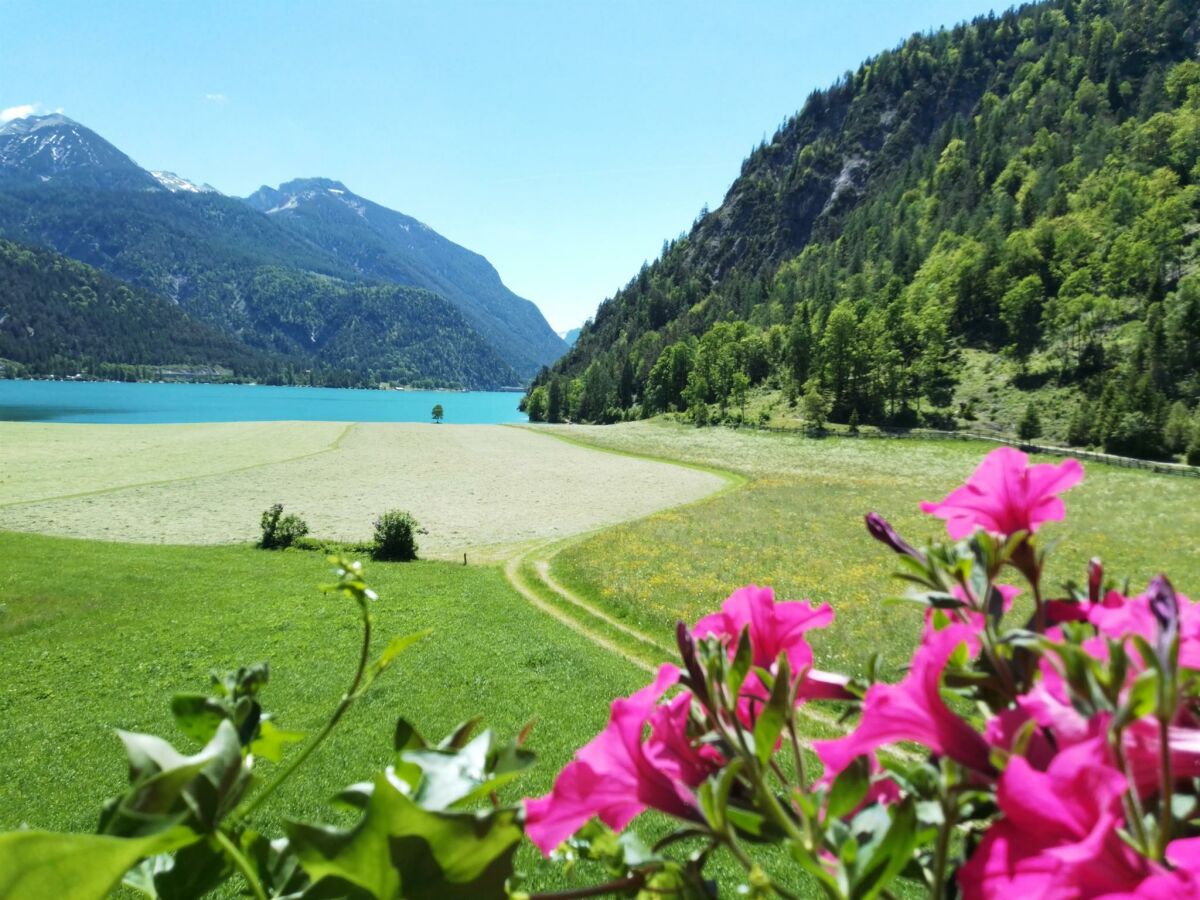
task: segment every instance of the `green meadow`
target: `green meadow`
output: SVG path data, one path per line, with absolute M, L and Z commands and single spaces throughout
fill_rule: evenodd
M 551 570 L 559 582 L 619 620 L 649 633 L 667 634 L 677 619 L 692 622 L 717 606 L 734 587 L 751 583 L 772 585 L 781 598 L 805 598 L 833 604 L 837 620 L 829 630 L 811 636 L 822 668 L 858 672 L 874 651 L 894 665 L 906 660 L 919 627 L 919 608 L 894 601 L 903 592 L 890 553 L 866 534 L 862 516 L 872 510 L 884 515 L 914 544 L 944 535 L 940 522 L 919 512 L 919 501 L 939 499 L 965 479 L 992 446 L 975 442 L 850 438 L 818 438 L 746 430 L 700 429 L 657 421 L 615 426 L 564 426 L 554 432 L 600 447 L 733 470 L 749 479 L 740 489 L 606 530 L 567 547 L 552 560 Z M 1088 463 L 1084 483 L 1066 495 L 1067 521 L 1048 526 L 1043 534 L 1059 541 L 1050 583 L 1084 579 L 1087 558 L 1099 554 L 1111 573 L 1139 589 L 1155 574 L 1165 571 L 1182 591 L 1200 595 L 1200 480 Z
M 898 592 L 888 552 L 867 536 L 861 515 L 876 509 L 916 543 L 935 536 L 940 523 L 918 513 L 919 500 L 939 498 L 967 476 L 990 447 L 962 442 L 828 438 L 687 427 L 655 422 L 605 427 L 498 429 L 558 460 L 566 449 L 576 470 L 619 474 L 618 459 L 705 478 L 679 480 L 653 513 L 582 533 L 588 521 L 571 518 L 555 528 L 553 503 L 542 508 L 549 542 L 538 552 L 516 548 L 503 562 L 467 565 L 438 561 L 367 565 L 368 580 L 377 591 L 375 642 L 428 628 L 434 633 L 406 652 L 319 752 L 262 811 L 267 826 L 284 815 L 312 821 L 337 820 L 326 800 L 339 789 L 388 765 L 392 727 L 401 715 L 435 738 L 474 714 L 509 736 L 534 719 L 530 743 L 540 763 L 509 795 L 544 793 L 562 763 L 604 725 L 610 699 L 638 688 L 663 655 L 647 641 L 670 648 L 675 620 L 695 621 L 742 583 L 772 584 L 782 597 L 832 602 L 838 620 L 814 639 L 821 668 L 856 672 L 876 650 L 898 665 L 917 630 L 918 609 L 890 601 Z M 171 723 L 170 694 L 206 689 L 209 671 L 267 660 L 273 668 L 264 701 L 283 727 L 311 732 L 319 728 L 347 685 L 360 635 L 357 617 L 345 601 L 317 590 L 331 575 L 318 552 L 261 552 L 244 542 L 219 545 L 147 544 L 0 531 L 0 710 L 5 746 L 0 758 L 0 826 L 90 831 L 102 800 L 121 791 L 127 775 L 115 728 L 159 733 L 190 749 Z M 1046 529 L 1062 542 L 1054 578 L 1080 577 L 1088 555 L 1100 554 L 1114 574 L 1129 576 L 1134 587 L 1165 570 L 1183 592 L 1200 593 L 1200 481 L 1089 464 L 1085 484 L 1067 495 L 1068 522 Z M 201 480 L 239 468 L 228 439 L 255 450 L 245 464 L 262 466 L 277 483 L 291 457 L 323 451 L 340 431 L 316 428 L 288 453 L 253 434 L 213 435 L 214 455 L 199 460 Z M 52 496 L 55 466 L 77 426 L 62 426 L 36 438 L 42 455 L 27 453 L 20 460 L 29 496 Z M 139 473 L 130 467 L 109 474 L 114 490 L 94 496 L 96 522 Z M 546 887 L 567 883 L 525 846 L 517 865 Z M 182 464 L 167 456 L 140 478 L 187 483 Z M 173 442 L 171 435 L 145 430 L 140 440 Z M 813 721 L 813 735 L 828 736 L 830 723 Z M 77 493 L 80 485 L 66 482 L 60 494 Z M 652 818 L 644 827 L 652 834 L 663 826 Z M 3 488 L 18 499 L 11 479 Z
M 0 533 L 0 719 L 4 724 L 0 771 L 0 830 L 21 826 L 78 831 L 93 830 L 102 801 L 123 791 L 127 772 L 116 728 L 159 734 L 195 752 L 173 723 L 168 704 L 174 691 L 207 691 L 209 671 L 268 660 L 272 671 L 263 701 L 282 727 L 313 733 L 325 722 L 351 677 L 361 636 L 357 614 L 350 602 L 316 589 L 332 578 L 321 554 L 295 551 L 271 553 L 247 547 L 152 547 Z M 405 716 L 430 738 L 439 738 L 461 721 L 481 713 L 484 725 L 510 737 L 534 719 L 530 742 L 540 761 L 512 794 L 544 792 L 573 751 L 604 726 L 610 699 L 642 685 L 645 674 L 530 606 L 506 584 L 500 569 L 433 562 L 370 565 L 366 574 L 381 598 L 374 607 L 376 654 L 391 637 L 431 628 L 434 633 L 408 650 L 347 716 L 328 742 L 263 809 L 263 825 L 284 816 L 311 821 L 338 821 L 326 800 L 348 784 L 370 776 L 391 762 L 391 737 L 397 716 Z M 519 868 L 537 870 L 539 857 L 526 846 Z

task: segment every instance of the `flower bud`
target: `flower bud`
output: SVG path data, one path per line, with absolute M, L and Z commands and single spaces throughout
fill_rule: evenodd
M 1151 582 L 1148 589 L 1149 603 L 1150 608 L 1161 630 L 1166 630 L 1178 624 L 1179 609 L 1177 598 L 1172 586 L 1165 575 L 1158 575 Z
M 900 537 L 893 527 L 879 514 L 872 512 L 864 516 L 867 528 L 872 537 L 891 548 L 894 552 L 909 556 L 915 559 L 924 561 L 923 555 Z
M 709 697 L 705 675 L 697 660 L 695 640 L 685 621 L 679 620 L 676 627 L 676 636 L 682 662 L 687 673 L 693 695 L 705 706 L 709 706 Z
M 1096 604 L 1101 602 L 1103 595 L 1103 566 L 1099 557 L 1093 557 L 1088 564 L 1088 599 L 1090 603 Z

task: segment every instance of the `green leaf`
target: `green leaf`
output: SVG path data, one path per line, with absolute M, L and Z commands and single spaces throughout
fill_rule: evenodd
M 223 720 L 209 743 L 197 754 L 190 756 L 180 754 L 164 740 L 151 735 L 119 732 L 129 757 L 132 784 L 126 794 L 114 801 L 102 816 L 100 831 L 111 835 L 134 836 L 165 830 L 189 819 L 203 831 L 212 826 L 220 811 L 230 808 L 247 784 L 248 778 L 235 728 L 229 720 Z
M 852 874 L 852 896 L 861 900 L 870 900 L 880 895 L 904 868 L 910 860 L 918 838 L 917 818 L 914 805 L 910 800 L 891 807 L 891 822 L 885 831 L 875 830 L 870 839 L 860 847 L 860 853 Z
M 714 831 L 719 832 L 723 831 L 724 823 L 719 810 L 716 805 L 714 787 L 711 779 L 701 784 L 697 791 L 697 798 L 699 802 L 700 808 L 706 822 Z
M 402 752 L 401 760 L 419 766 L 423 772 L 415 798 L 423 808 L 440 810 L 466 805 L 491 793 L 514 779 L 533 763 L 535 757 L 531 752 L 513 748 L 499 756 L 492 753 L 493 733 L 489 730 L 483 732 L 459 751 L 418 750 Z M 499 771 L 492 771 L 492 765 L 498 762 L 504 767 Z
M 146 859 L 125 877 L 124 885 L 140 890 L 151 897 L 160 897 L 166 900 L 190 900 L 206 896 L 226 879 L 232 871 L 232 866 L 222 850 L 209 840 L 200 840 L 171 854 L 163 853 Z
M 414 749 L 424 749 L 428 746 L 425 740 L 411 723 L 403 718 L 398 718 L 394 734 L 393 745 L 396 752 Z
M 420 632 L 393 638 L 381 654 L 372 664 L 360 690 L 364 689 L 377 677 L 405 650 L 418 641 L 432 634 L 433 629 L 427 629 Z
M 445 738 L 437 747 L 441 750 L 455 750 L 463 748 L 468 742 L 472 733 L 481 720 L 481 717 L 477 716 L 459 724 L 450 735 Z
M 865 757 L 858 757 L 837 776 L 830 790 L 826 808 L 826 818 L 841 818 L 855 809 L 864 800 L 870 785 L 869 768 Z
M 717 779 L 714 791 L 714 799 L 720 812 L 722 822 L 726 821 L 726 814 L 730 793 L 738 775 L 745 762 L 741 759 L 734 759 L 721 770 Z
M 1147 669 L 1138 674 L 1127 693 L 1123 704 L 1114 723 L 1120 727 L 1149 715 L 1155 711 L 1158 702 L 1159 674 L 1155 669 Z
M 730 668 L 729 677 L 730 695 L 735 699 L 739 696 L 741 688 L 750 669 L 752 662 L 752 650 L 748 626 L 741 631 L 736 651 Z
M 172 699 L 171 710 L 178 726 L 187 736 L 203 744 L 210 741 L 221 721 L 227 718 L 227 710 L 217 701 L 202 694 L 178 694 Z
M 517 809 L 501 809 L 475 813 L 425 810 L 403 794 L 383 775 L 378 776 L 362 821 L 348 831 L 291 823 L 287 825 L 288 837 L 305 871 L 318 887 L 325 878 L 350 884 L 379 897 L 402 897 L 411 900 L 438 900 L 449 897 L 464 897 L 505 899 L 505 881 L 512 873 L 512 856 L 521 837 Z
M 116 888 L 124 874 L 145 857 L 180 847 L 197 840 L 198 836 L 187 828 L 172 830 L 140 838 L 122 838 L 103 835 L 61 834 L 38 831 L 19 831 L 0 834 L 0 898 L 70 898 L 74 900 L 102 900 Z
M 753 810 L 746 809 L 729 804 L 725 809 L 725 814 L 729 824 L 733 826 L 738 832 L 754 838 L 762 838 L 777 832 L 777 828 L 768 821 L 764 815 Z
M 786 657 L 781 654 L 779 659 L 778 670 L 768 701 L 755 724 L 753 735 L 756 755 L 761 762 L 765 763 L 771 754 L 786 722 L 790 691 L 790 671 Z
M 249 748 L 251 753 L 276 763 L 281 760 L 285 746 L 302 741 L 305 736 L 303 732 L 280 729 L 269 719 L 262 719 L 259 725 L 259 736 L 251 743 Z

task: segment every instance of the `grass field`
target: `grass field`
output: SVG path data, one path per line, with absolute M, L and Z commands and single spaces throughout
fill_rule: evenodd
M 666 635 L 678 617 L 691 622 L 716 607 L 731 590 L 745 583 L 772 584 L 781 596 L 831 602 L 838 616 L 833 627 L 813 639 L 824 668 L 858 671 L 872 652 L 881 651 L 889 663 L 901 663 L 918 629 L 918 609 L 883 602 L 901 592 L 889 553 L 865 533 L 863 513 L 878 510 L 915 543 L 943 534 L 940 522 L 918 512 L 920 500 L 939 499 L 968 475 L 991 446 L 964 442 L 835 438 L 816 440 L 793 435 L 689 427 L 653 422 L 614 426 L 556 428 L 557 433 L 604 447 L 737 470 L 751 479 L 743 489 L 616 527 L 567 547 L 553 559 L 552 572 L 561 583 L 615 617 L 651 634 Z M 1100 554 L 1113 574 L 1129 577 L 1139 589 L 1155 572 L 1166 571 L 1181 590 L 1200 595 L 1200 481 L 1088 463 L 1085 483 L 1067 495 L 1067 522 L 1048 526 L 1045 533 L 1062 539 L 1050 575 L 1052 585 L 1071 577 L 1082 580 L 1087 557 Z
M 570 535 L 650 513 L 715 491 L 723 482 L 708 473 L 610 454 L 599 454 L 523 430 L 497 426 L 437 426 L 421 424 L 267 423 L 127 426 L 0 423 L 0 528 L 94 539 L 187 544 L 246 542 L 257 538 L 260 512 L 277 501 L 307 520 L 315 537 L 349 541 L 369 540 L 373 517 L 393 506 L 410 510 L 429 533 L 421 539 L 422 555 L 449 558 L 468 550 L 503 556 L 505 546 Z
M 101 802 L 124 789 L 125 759 L 113 728 L 156 732 L 189 747 L 173 726 L 168 702 L 175 691 L 207 690 L 209 670 L 268 660 L 273 667 L 264 702 L 283 726 L 314 732 L 333 709 L 352 674 L 360 633 L 354 608 L 315 589 L 331 577 L 319 553 L 272 553 L 233 547 L 149 547 L 0 533 L 0 721 L 3 725 L 0 759 L 0 830 L 22 825 L 84 831 L 94 829 Z M 533 609 L 507 586 L 499 569 L 430 562 L 368 566 L 368 576 L 381 597 L 375 608 L 377 646 L 396 635 L 433 627 L 434 634 L 409 650 L 344 721 L 329 742 L 264 809 L 266 822 L 283 812 L 302 819 L 331 821 L 327 800 L 335 791 L 388 765 L 394 720 L 403 714 L 430 737 L 440 737 L 461 720 L 480 713 L 500 734 L 513 735 L 530 719 L 538 720 L 530 741 L 540 762 L 512 794 L 544 792 L 569 755 L 603 726 L 611 697 L 630 692 L 646 681 L 643 673 Z M 521 868 L 539 869 L 536 853 L 524 848 Z

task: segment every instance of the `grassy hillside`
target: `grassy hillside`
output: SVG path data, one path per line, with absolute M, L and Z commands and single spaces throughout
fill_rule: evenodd
M 748 158 L 720 208 L 707 214 L 600 308 L 573 348 L 530 396 L 531 409 L 549 419 L 605 421 L 684 409 L 699 421 L 725 417 L 747 388 L 767 384 L 825 410 L 836 421 L 947 425 L 971 420 L 973 410 L 959 401 L 964 349 L 1001 356 L 1017 370 L 1012 382 L 1026 397 L 1001 408 L 1000 426 L 1013 431 L 1044 384 L 1065 392 L 1040 413 L 1052 430 L 1113 452 L 1155 457 L 1200 450 L 1195 414 L 1200 392 L 1200 282 L 1194 274 L 1200 122 L 1200 66 L 1192 58 L 1200 14 L 1196 0 L 1051 0 L 906 41 L 870 60 L 808 103 Z

